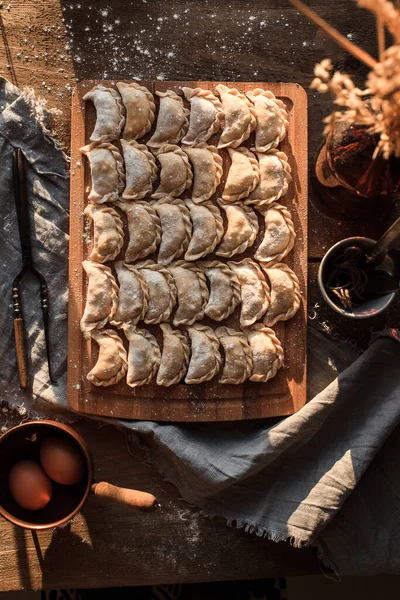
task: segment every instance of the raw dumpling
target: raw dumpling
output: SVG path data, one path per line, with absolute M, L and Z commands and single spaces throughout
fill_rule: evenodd
M 227 227 L 221 243 L 216 251 L 216 255 L 229 258 L 236 254 L 244 252 L 249 247 L 253 244 L 258 233 L 259 227 L 257 215 L 251 207 L 245 205 L 241 202 L 235 203 L 225 203 L 221 200 L 217 199 L 218 204 L 225 212 L 227 220 Z
M 218 148 L 231 147 L 235 148 L 241 145 L 248 138 L 256 126 L 256 120 L 254 107 L 244 94 L 234 88 L 230 88 L 222 84 L 218 84 L 216 89 L 221 99 L 225 118 L 225 124 L 218 144 Z
M 155 160 L 152 154 L 148 151 L 147 146 L 143 144 L 139 144 L 134 140 L 128 142 L 122 139 L 121 143 L 124 156 L 126 176 L 126 185 L 121 198 L 128 200 L 137 200 L 143 198 L 152 192 L 152 186 L 157 176 L 157 168 Z
M 141 258 L 143 258 L 156 251 L 161 238 L 161 226 L 159 217 L 153 208 L 148 202 L 142 201 L 137 202 L 121 204 L 120 208 L 125 212 L 128 221 L 129 241 L 125 256 L 125 262 L 131 263 Z
M 242 307 L 241 305 L 240 323 L 242 327 L 250 326 L 264 315 L 269 305 L 270 299 L 269 288 L 264 276 L 259 266 L 249 257 L 239 262 L 228 262 L 228 266 L 236 273 L 240 286 Z
M 88 285 L 85 309 L 80 324 L 82 331 L 87 333 L 95 329 L 102 329 L 108 321 L 113 319 L 117 308 L 118 286 L 113 276 L 110 268 L 102 264 L 85 260 L 82 264 L 88 278 Z
M 205 202 L 201 204 L 196 204 L 190 200 L 186 200 L 185 203 L 190 212 L 190 216 L 193 227 L 192 236 L 187 250 L 185 256 L 185 261 L 194 261 L 212 252 L 220 241 L 224 233 L 223 222 L 221 215 L 217 207 L 211 202 Z
M 147 284 L 142 274 L 137 268 L 132 265 L 126 264 L 122 262 L 115 263 L 119 286 L 118 305 L 116 313 L 111 324 L 120 327 L 127 323 L 135 325 L 139 320 L 143 318 L 147 310 L 148 297 L 149 295 Z
M 120 96 L 117 91 L 100 84 L 96 86 L 83 97 L 83 100 L 90 100 L 94 103 L 96 110 L 96 121 L 95 128 L 90 138 L 91 141 L 102 142 L 108 142 L 119 139 L 123 127 L 125 122 L 124 109 Z
M 177 258 L 179 258 L 188 248 L 192 228 L 188 210 L 182 200 L 178 199 L 166 199 L 151 203 L 159 217 L 161 225 L 161 240 L 158 257 L 158 262 L 163 265 L 167 265 Z
M 249 342 L 252 353 L 253 364 L 252 373 L 250 380 L 257 382 L 265 382 L 274 377 L 277 371 L 283 364 L 284 353 L 280 342 L 276 336 L 274 331 L 260 323 L 256 323 L 250 328 L 244 330 Z
M 177 302 L 178 306 L 173 319 L 173 323 L 176 327 L 183 324 L 188 325 L 200 320 L 204 317 L 204 310 L 208 300 L 209 294 L 206 282 L 206 277 L 201 269 L 184 261 L 178 261 L 168 266 L 168 269 L 173 277 L 177 291 Z
M 119 382 L 125 375 L 127 371 L 127 354 L 122 341 L 117 333 L 113 329 L 92 330 L 91 338 L 99 345 L 99 354 L 96 363 L 87 376 L 88 381 L 97 386 L 110 386 Z
M 126 110 L 126 117 L 125 126 L 123 132 L 123 140 L 129 141 L 142 138 L 151 128 L 155 115 L 155 106 L 153 94 L 147 88 L 142 86 L 135 82 L 130 83 L 118 82 L 116 85 L 122 97 L 122 100 Z
M 257 122 L 255 138 L 255 149 L 259 152 L 266 152 L 272 148 L 276 148 L 286 135 L 289 126 L 288 115 L 285 105 L 281 100 L 277 99 L 271 91 L 257 88 L 245 93 L 254 105 Z
M 160 324 L 163 335 L 163 346 L 160 366 L 158 372 L 156 381 L 157 385 L 168 387 L 177 383 L 183 378 L 186 373 L 189 359 L 190 349 L 186 338 L 179 329 L 174 329 L 167 324 Z
M 183 99 L 173 91 L 169 90 L 165 92 L 156 91 L 156 93 L 160 98 L 159 112 L 158 115 L 156 129 L 151 138 L 147 141 L 148 146 L 156 148 L 161 146 L 166 143 L 173 144 L 177 144 L 186 132 L 188 125 L 189 110 L 183 107 Z
M 196 146 L 184 149 L 193 165 L 194 169 L 194 182 L 191 199 L 196 203 L 200 203 L 209 199 L 215 192 L 217 187 L 221 181 L 223 169 L 222 164 L 222 158 L 218 153 L 216 146 L 210 146 L 205 143 L 201 143 Z
M 299 282 L 297 276 L 289 266 L 283 263 L 278 263 L 262 269 L 266 275 L 270 285 L 271 295 L 270 305 L 263 320 L 264 324 L 270 327 L 279 321 L 286 321 L 293 317 L 299 309 L 301 296 Z
M 246 204 L 252 204 L 260 206 L 272 203 L 286 194 L 290 183 L 292 179 L 291 174 L 291 168 L 288 162 L 288 158 L 286 154 L 277 150 L 271 150 L 267 153 L 256 153 L 259 162 L 260 174 L 259 182 L 253 191 L 245 201 Z
M 263 208 L 263 210 L 260 206 L 259 210 L 264 217 L 265 225 L 264 237 L 260 245 L 254 255 L 254 258 L 261 262 L 266 263 L 273 261 L 278 262 L 282 260 L 293 248 L 296 235 L 290 213 L 285 207 L 277 203 L 273 203 Z
M 253 365 L 252 354 L 247 338 L 245 334 L 226 327 L 218 327 L 215 332 L 224 350 L 225 358 L 223 369 L 219 381 L 223 384 L 232 384 L 237 385 L 242 383 L 250 377 Z
M 118 255 L 122 248 L 124 239 L 123 234 L 123 223 L 118 213 L 113 208 L 106 206 L 96 206 L 88 204 L 83 213 L 93 221 L 93 247 L 90 256 L 90 260 L 94 262 L 98 262 L 102 263 L 114 260 Z
M 226 264 L 219 261 L 204 261 L 197 264 L 203 269 L 209 281 L 210 291 L 209 300 L 204 311 L 207 316 L 216 321 L 220 321 L 228 317 L 240 303 L 241 297 L 239 281 L 234 271 L 229 268 Z
M 165 144 L 156 153 L 157 158 L 161 165 L 160 183 L 157 189 L 151 197 L 155 199 L 160 199 L 167 196 L 174 197 L 178 197 L 187 189 L 191 186 L 193 177 L 191 167 L 187 156 L 179 146 L 171 144 Z
M 145 261 L 136 265 L 142 274 L 147 285 L 148 295 L 147 310 L 144 317 L 144 322 L 148 324 L 154 324 L 167 321 L 169 319 L 172 310 L 176 303 L 176 288 L 174 280 L 170 272 L 161 265 L 149 261 Z
M 133 388 L 143 385 L 148 384 L 156 374 L 160 363 L 161 353 L 155 337 L 146 330 L 131 325 L 124 326 L 124 331 L 129 343 L 127 385 Z
M 193 145 L 206 141 L 221 128 L 221 123 L 224 118 L 221 101 L 208 90 L 198 88 L 194 88 L 183 87 L 182 90 L 185 96 L 190 103 L 190 117 L 189 128 L 187 133 L 182 140 L 182 144 L 189 145 Z
M 249 195 L 254 189 L 258 183 L 260 176 L 258 162 L 254 154 L 245 147 L 235 149 L 227 148 L 231 159 L 231 164 L 222 196 L 222 199 L 227 202 L 235 202 Z
M 81 148 L 80 152 L 87 156 L 90 165 L 91 177 L 91 188 L 88 196 L 88 200 L 98 203 L 111 202 L 118 200 L 119 194 L 123 192 L 125 181 L 125 176 L 123 166 L 123 159 L 118 149 L 113 145 L 109 143 L 101 143 L 94 142 Z
M 219 350 L 219 341 L 213 330 L 207 326 L 196 323 L 186 328 L 191 341 L 191 355 L 187 374 L 185 380 L 185 384 L 199 384 L 212 379 L 218 372 L 220 368 L 222 360 Z

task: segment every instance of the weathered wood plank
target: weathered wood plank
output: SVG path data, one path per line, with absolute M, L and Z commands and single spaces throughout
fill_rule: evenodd
M 0 591 L 16 590 L 26 588 L 46 588 L 101 587 L 256 578 L 286 574 L 314 573 L 318 570 L 315 550 L 297 550 L 287 544 L 277 544 L 226 526 L 222 519 L 208 520 L 178 499 L 178 494 L 175 488 L 162 480 L 156 469 L 145 462 L 143 453 L 136 445 L 128 447 L 125 434 L 111 427 L 82 421 L 76 428 L 87 440 L 94 454 L 95 480 L 106 480 L 117 485 L 150 491 L 155 494 L 162 506 L 154 513 L 143 513 L 91 497 L 81 513 L 66 527 L 39 533 L 37 549 L 31 532 L 15 528 L 4 520 L 0 520 Z

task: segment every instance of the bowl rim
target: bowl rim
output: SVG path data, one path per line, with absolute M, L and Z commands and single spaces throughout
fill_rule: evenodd
M 85 492 L 82 497 L 79 503 L 73 511 L 61 519 L 50 523 L 40 524 L 30 523 L 16 517 L 3 508 L 0 503 L 0 515 L 13 524 L 28 530 L 43 530 L 50 529 L 64 525 L 74 517 L 81 509 L 88 498 L 93 480 L 93 460 L 88 446 L 84 438 L 68 425 L 56 421 L 48 420 L 31 420 L 12 427 L 0 436 L 0 446 L 6 438 L 10 437 L 18 430 L 45 425 L 59 431 L 62 431 L 74 439 L 81 449 L 85 457 L 87 469 L 88 480 Z
M 350 236 L 352 237 L 345 238 L 337 242 L 327 250 L 322 259 L 319 266 L 317 278 L 320 291 L 326 303 L 337 313 L 347 318 L 351 318 L 357 320 L 365 319 L 377 316 L 387 309 L 388 307 L 395 298 L 396 292 L 392 292 L 386 295 L 388 296 L 382 307 L 378 309 L 372 314 L 356 314 L 353 312 L 349 312 L 334 303 L 327 293 L 323 281 L 323 272 L 328 260 L 337 248 L 341 246 L 345 246 L 356 241 L 362 240 L 372 244 L 376 244 L 376 240 L 363 236 Z

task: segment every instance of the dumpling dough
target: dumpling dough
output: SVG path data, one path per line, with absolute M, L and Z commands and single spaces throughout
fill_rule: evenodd
M 129 240 L 125 256 L 125 262 L 131 263 L 141 258 L 143 258 L 155 252 L 160 241 L 161 237 L 161 226 L 159 217 L 151 205 L 145 201 L 136 202 L 121 204 L 120 208 L 126 215 L 128 223 Z
M 210 318 L 216 321 L 220 321 L 228 317 L 240 303 L 241 299 L 240 286 L 238 279 L 234 271 L 229 268 L 226 264 L 219 261 L 204 261 L 197 264 L 203 269 L 209 281 L 210 289 L 210 296 L 204 312 Z
M 256 126 L 255 108 L 246 97 L 246 96 L 234 88 L 230 88 L 222 84 L 218 84 L 216 89 L 221 99 L 225 118 L 225 125 L 218 144 L 218 148 L 231 147 L 235 148 L 241 145 L 248 138 Z
M 167 196 L 174 197 L 178 197 L 187 189 L 191 187 L 193 177 L 191 168 L 188 157 L 179 146 L 171 144 L 164 144 L 156 154 L 157 158 L 161 165 L 160 183 L 157 189 L 151 197 L 155 199 L 160 199 Z
M 102 263 L 114 260 L 118 255 L 122 248 L 124 239 L 123 234 L 123 223 L 118 213 L 113 208 L 106 206 L 96 206 L 88 204 L 83 213 L 93 221 L 93 247 L 90 256 L 90 260 L 94 262 L 98 262 Z
M 128 142 L 122 139 L 121 144 L 123 151 L 125 164 L 126 178 L 126 185 L 121 198 L 128 200 L 138 200 L 144 198 L 147 194 L 151 194 L 152 190 L 152 186 L 157 176 L 157 168 L 155 160 L 152 154 L 147 150 L 147 146 L 143 144 L 139 144 L 134 140 Z
M 189 145 L 194 145 L 202 142 L 206 142 L 210 137 L 220 129 L 224 116 L 221 102 L 211 91 L 198 88 L 194 88 L 183 87 L 182 90 L 185 96 L 190 103 L 190 117 L 189 128 L 187 133 L 182 140 L 182 144 Z
M 297 276 L 289 266 L 283 263 L 277 263 L 268 267 L 264 267 L 263 270 L 266 275 L 270 285 L 271 295 L 270 305 L 263 320 L 264 324 L 271 327 L 278 321 L 286 321 L 292 318 L 299 309 L 301 296 L 299 282 Z
M 99 203 L 110 202 L 114 202 L 118 200 L 119 194 L 123 192 L 125 181 L 125 176 L 123 166 L 123 159 L 118 149 L 113 145 L 109 143 L 101 143 L 94 142 L 81 148 L 80 152 L 85 155 L 89 160 L 91 175 L 91 188 L 88 197 L 88 201 Z
M 149 261 L 145 261 L 136 265 L 143 276 L 147 286 L 148 292 L 148 297 L 147 310 L 144 317 L 144 322 L 148 324 L 153 324 L 168 321 L 172 310 L 176 303 L 176 288 L 174 280 L 170 272 L 161 265 Z
M 184 148 L 184 149 L 193 165 L 194 171 L 194 182 L 191 199 L 196 203 L 200 203 L 209 199 L 215 192 L 221 180 L 223 171 L 222 162 L 222 158 L 218 153 L 216 146 L 210 146 L 205 143 L 201 143 L 194 147 Z
M 259 183 L 249 195 L 249 197 L 244 200 L 246 204 L 253 204 L 259 206 L 270 204 L 283 196 L 287 193 L 289 185 L 292 180 L 291 173 L 291 168 L 288 162 L 288 158 L 286 154 L 277 150 L 271 150 L 267 153 L 256 153 L 259 162 L 260 174 Z
M 250 380 L 257 382 L 265 382 L 274 377 L 283 363 L 284 353 L 280 342 L 276 336 L 274 331 L 260 323 L 256 323 L 250 328 L 246 328 L 244 331 L 248 339 L 252 353 L 253 364 L 252 373 Z
M 133 388 L 150 383 L 157 372 L 160 363 L 161 353 L 155 337 L 146 330 L 130 325 L 124 326 L 124 331 L 129 343 L 128 362 L 127 385 Z
M 219 350 L 219 341 L 215 333 L 211 328 L 201 324 L 196 323 L 186 328 L 191 341 L 191 355 L 187 374 L 185 380 L 185 384 L 199 384 L 212 379 L 219 371 L 222 362 Z
M 296 236 L 290 212 L 284 207 L 276 202 L 263 208 L 263 210 L 260 206 L 259 210 L 263 215 L 265 223 L 264 237 L 260 245 L 254 255 L 255 259 L 263 263 L 276 262 L 280 261 L 292 250 Z
M 99 345 L 99 354 L 96 363 L 87 376 L 88 381 L 97 386 L 109 386 L 114 385 L 120 381 L 125 375 L 127 371 L 127 353 L 119 336 L 114 330 L 108 329 L 92 330 L 91 338 Z
M 161 240 L 158 257 L 158 262 L 163 265 L 167 265 L 180 256 L 187 250 L 192 230 L 189 212 L 182 200 L 178 199 L 170 199 L 166 199 L 151 203 L 159 217 L 161 225 Z
M 101 84 L 96 86 L 83 97 L 83 100 L 90 100 L 94 103 L 96 110 L 96 121 L 95 128 L 90 138 L 91 141 L 100 142 L 108 142 L 119 139 L 123 127 L 125 122 L 124 109 L 120 96 L 117 91 L 112 88 L 108 88 Z
M 159 112 L 158 115 L 156 129 L 152 136 L 147 143 L 148 147 L 156 148 L 161 146 L 166 143 L 173 144 L 177 144 L 186 132 L 188 125 L 189 110 L 183 107 L 183 99 L 173 91 L 169 90 L 165 92 L 156 91 L 156 93 L 160 98 Z
M 221 243 L 216 251 L 216 255 L 229 258 L 236 254 L 240 254 L 253 244 L 259 231 L 259 227 L 257 215 L 251 207 L 245 205 L 241 202 L 235 203 L 224 203 L 221 199 L 217 199 L 218 204 L 225 212 L 227 220 L 227 227 Z
M 235 202 L 249 195 L 254 189 L 258 183 L 260 175 L 258 162 L 254 154 L 245 147 L 235 149 L 227 148 L 231 159 L 231 164 L 222 196 L 222 199 L 227 202 Z
M 246 258 L 239 262 L 228 262 L 228 266 L 236 273 L 240 286 L 242 306 L 241 306 L 240 323 L 242 327 L 250 326 L 264 315 L 269 305 L 270 299 L 269 288 L 264 276 L 259 266 L 250 258 Z
M 168 266 L 168 269 L 173 277 L 176 284 L 178 305 L 176 312 L 173 319 L 173 323 L 176 327 L 183 324 L 188 325 L 200 320 L 204 317 L 204 310 L 208 300 L 209 294 L 204 273 L 201 269 L 184 261 L 178 261 Z
M 245 93 L 254 105 L 257 122 L 255 138 L 255 149 L 259 152 L 266 152 L 272 148 L 276 148 L 285 137 L 289 126 L 288 115 L 285 104 L 281 100 L 277 99 L 271 91 L 257 88 Z
M 123 140 L 129 141 L 142 138 L 151 128 L 155 115 L 155 106 L 153 94 L 147 88 L 142 86 L 135 82 L 130 83 L 118 82 L 116 85 L 121 95 L 126 111 L 126 117 L 125 126 L 123 132 Z
M 185 203 L 190 212 L 191 221 L 193 226 L 192 235 L 185 257 L 185 261 L 194 261 L 212 252 L 220 241 L 224 233 L 223 222 L 221 215 L 217 207 L 211 202 L 205 202 L 201 204 L 196 204 L 190 200 L 186 200 Z
M 111 324 L 120 327 L 127 323 L 135 325 L 139 320 L 143 318 L 147 310 L 149 293 L 146 282 L 141 272 L 135 266 L 120 262 L 116 262 L 115 267 L 117 274 L 119 286 L 118 307 Z
M 252 352 L 245 334 L 226 327 L 218 327 L 215 332 L 224 350 L 225 358 L 223 369 L 220 378 L 220 383 L 225 384 L 232 384 L 237 385 L 242 383 L 251 376 L 253 363 L 252 356 Z
M 88 261 L 83 261 L 82 265 L 88 277 L 88 285 L 85 309 L 80 324 L 82 332 L 88 333 L 94 329 L 100 329 L 104 327 L 108 321 L 113 319 L 117 308 L 118 287 L 110 269 L 105 265 Z
M 163 335 L 163 346 L 160 366 L 158 372 L 156 381 L 157 385 L 168 387 L 178 383 L 186 374 L 190 351 L 188 343 L 186 338 L 179 329 L 173 329 L 169 324 L 160 324 Z

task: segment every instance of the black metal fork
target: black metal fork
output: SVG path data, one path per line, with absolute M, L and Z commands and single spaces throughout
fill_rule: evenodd
M 34 267 L 32 256 L 30 233 L 29 212 L 29 205 L 27 200 L 24 161 L 23 151 L 19 148 L 13 152 L 13 177 L 14 197 L 17 215 L 21 247 L 23 267 L 14 280 L 12 291 L 14 314 L 14 328 L 19 379 L 21 388 L 25 389 L 29 388 L 29 376 L 22 309 L 20 295 L 20 282 L 27 273 L 31 273 L 39 281 L 46 349 L 49 377 L 51 381 L 55 382 L 52 375 L 50 357 L 49 322 L 49 314 L 47 284 L 44 275 Z

